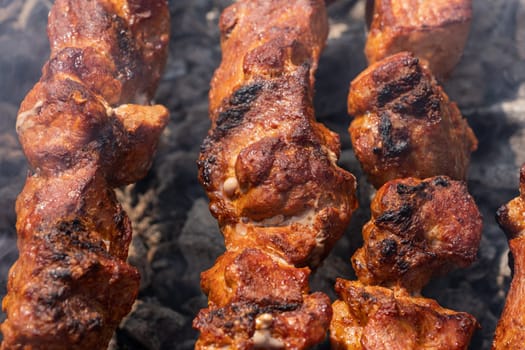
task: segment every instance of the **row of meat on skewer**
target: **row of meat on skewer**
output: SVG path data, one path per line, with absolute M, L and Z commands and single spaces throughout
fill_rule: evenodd
M 200 179 L 225 240 L 226 252 L 202 275 L 201 286 L 210 301 L 192 323 L 200 333 L 195 349 L 306 349 L 323 342 L 328 332 L 333 349 L 466 349 L 479 324 L 471 314 L 446 309 L 419 294 L 432 277 L 458 267 L 466 267 L 475 260 L 482 232 L 482 218 L 465 182 L 471 152 L 477 148 L 477 139 L 458 109 L 438 83 L 449 75 L 461 56 L 471 21 L 471 0 L 408 1 L 378 0 L 367 2 L 368 41 L 365 50 L 370 66 L 351 82 L 347 111 L 354 117 L 349 129 L 353 148 L 370 182 L 378 189 L 371 205 L 371 219 L 363 228 L 363 245 L 351 258 L 357 281 L 338 279 L 334 287 L 340 298 L 332 304 L 327 294 L 309 291 L 308 278 L 345 231 L 358 205 L 355 176 L 338 166 L 340 151 L 339 136 L 316 121 L 313 105 L 315 71 L 328 34 L 326 3 L 320 0 L 239 0 L 224 10 L 220 19 L 222 63 L 213 76 L 209 97 L 211 128 L 203 143 L 198 162 Z M 7 296 L 2 305 L 8 317 L 1 327 L 4 338 L 0 349 L 103 349 L 138 293 L 139 272 L 125 262 L 132 232 L 129 220 L 116 200 L 113 188 L 137 181 L 146 172 L 168 116 L 164 107 L 150 105 L 166 56 L 169 28 L 168 4 L 162 0 L 103 0 L 80 2 L 56 0 L 48 22 L 52 49 L 41 79 L 22 103 L 16 127 L 31 169 L 16 206 L 20 256 L 10 272 Z M 517 266 L 507 305 L 497 330 L 493 349 L 522 349 L 525 335 L 520 309 L 521 243 L 525 199 L 519 197 L 497 212 L 499 221 L 508 234 Z M 520 186 L 525 187 L 525 169 Z
M 223 11 L 220 22 L 223 59 L 213 78 L 210 94 L 211 129 L 199 156 L 200 179 L 209 194 L 211 211 L 218 220 L 228 249 L 202 277 L 202 285 L 210 304 L 196 318 L 193 325 L 202 333 L 195 348 L 270 348 L 305 349 L 323 340 L 328 327 L 333 349 L 466 349 L 479 324 L 471 314 L 446 309 L 419 293 L 432 277 L 458 267 L 466 267 L 474 261 L 481 238 L 482 218 L 465 182 L 471 152 L 477 149 L 477 139 L 455 103 L 451 102 L 438 81 L 446 78 L 459 60 L 468 35 L 472 9 L 470 1 L 374 1 L 367 2 L 369 34 L 365 52 L 371 65 L 351 83 L 347 109 L 354 118 L 349 130 L 354 150 L 370 182 L 378 189 L 371 206 L 372 219 L 363 227 L 364 244 L 351 259 L 358 281 L 337 280 L 335 288 L 340 298 L 330 308 L 326 294 L 308 292 L 308 276 L 341 235 L 356 206 L 354 177 L 336 165 L 340 150 L 337 137 L 315 121 L 312 104 L 315 69 L 328 31 L 324 4 L 320 1 L 266 2 L 240 1 Z M 519 348 L 520 340 L 509 336 L 502 319 L 493 348 Z

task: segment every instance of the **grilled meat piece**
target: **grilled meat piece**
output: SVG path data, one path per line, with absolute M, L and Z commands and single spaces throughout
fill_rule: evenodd
M 371 204 L 372 219 L 363 227 L 364 245 L 352 256 L 352 262 L 359 280 L 365 284 L 402 287 L 417 294 L 432 276 L 446 273 L 451 267 L 467 267 L 475 260 L 481 237 L 482 225 L 482 217 L 473 199 L 462 182 L 452 180 L 446 177 L 440 176 L 422 180 L 411 178 L 392 180 L 380 188 Z
M 316 122 L 312 105 L 314 73 L 327 33 L 327 21 L 323 1 L 269 1 L 241 1 L 227 8 L 221 16 L 220 26 L 222 35 L 223 61 L 213 77 L 210 95 L 210 114 L 212 128 L 202 146 L 199 161 L 199 179 L 208 193 L 211 212 L 218 220 L 225 237 L 227 250 L 237 250 L 244 247 L 263 247 L 296 265 L 316 265 L 341 235 L 357 205 L 355 194 L 355 177 L 336 165 L 341 150 L 338 135 Z
M 458 109 L 456 104 L 449 101 L 448 97 L 432 76 L 431 72 L 420 64 L 419 60 L 411 54 L 404 52 L 389 57 L 370 66 L 352 81 L 348 98 L 348 112 L 355 117 L 350 126 L 349 131 L 355 153 L 371 183 L 378 188 L 389 180 L 411 176 L 421 178 L 443 175 L 459 180 L 465 180 L 471 152 L 477 149 L 477 139 Z
M 19 258 L 11 269 L 8 282 L 8 292 L 2 304 L 8 318 L 0 327 L 3 334 L 2 350 L 23 349 L 104 349 L 121 319 L 129 312 L 138 292 L 139 272 L 125 262 L 131 235 L 130 220 L 116 200 L 113 188 L 131 183 L 145 175 L 151 163 L 158 139 L 167 121 L 168 112 L 164 107 L 149 105 L 166 59 L 169 28 L 169 14 L 166 0 L 87 1 L 57 0 L 50 12 L 48 30 L 51 46 L 51 55 L 43 70 L 42 77 L 22 102 L 16 125 L 19 138 L 30 165 L 30 171 L 25 186 L 16 203 Z
M 349 281 L 338 279 L 336 283 L 336 291 L 341 299 L 335 302 L 333 306 L 334 315 L 330 328 L 332 349 L 343 350 L 417 350 L 422 349 L 445 350 L 454 350 L 467 349 L 471 338 L 474 332 L 479 326 L 475 318 L 467 313 L 459 312 L 443 308 L 435 300 L 412 296 L 402 289 L 391 289 L 378 286 L 367 286 L 358 281 Z
M 328 32 L 324 1 L 293 0 L 251 1 L 237 1 L 225 10 L 220 17 L 222 61 L 211 82 L 210 99 L 210 116 L 212 127 L 202 146 L 199 161 L 199 179 L 209 195 L 211 212 L 217 219 L 225 239 L 227 252 L 214 267 L 202 275 L 202 285 L 209 298 L 209 308 L 201 312 L 193 324 L 202 333 L 196 346 L 200 349 L 227 346 L 240 349 L 259 347 L 259 333 L 255 332 L 258 317 L 267 312 L 256 310 L 279 310 L 291 303 L 295 305 L 292 311 L 297 329 L 289 332 L 282 329 L 278 321 L 268 323 L 265 333 L 288 349 L 301 349 L 321 341 L 327 328 L 331 313 L 327 296 L 308 294 L 307 282 L 308 268 L 317 265 L 344 231 L 357 204 L 355 196 L 355 177 L 337 166 L 340 149 L 339 136 L 315 121 L 312 99 L 315 69 Z M 249 309 L 250 320 L 234 322 L 238 316 L 233 311 L 240 303 Z M 227 329 L 231 323 L 243 325 L 243 330 L 237 335 Z M 294 284 L 292 303 L 282 288 Z M 255 248 L 261 264 L 251 263 Z M 282 317 L 271 311 L 272 319 L 278 320 Z
M 432 1 L 420 0 L 367 0 L 367 16 L 369 24 L 369 31 L 365 51 L 369 64 L 379 61 L 393 54 L 403 51 L 412 51 L 415 56 L 424 60 L 428 67 L 439 79 L 447 78 L 461 58 L 470 28 L 472 12 L 471 0 L 436 0 Z
M 492 349 L 496 350 L 511 349 L 522 349 L 525 343 L 525 313 L 523 310 L 525 303 L 524 287 L 525 283 L 525 210 L 525 164 L 520 171 L 520 195 L 499 209 L 496 217 L 499 224 L 506 234 L 509 241 L 509 245 L 513 260 L 513 276 L 503 312 L 497 326 Z
M 215 349 L 223 347 L 234 349 L 250 349 L 254 348 L 265 349 L 279 348 L 290 349 L 306 349 L 324 340 L 332 315 L 330 299 L 323 293 L 309 293 L 308 280 L 310 268 L 297 268 L 282 261 L 278 261 L 274 257 L 260 249 L 254 248 L 247 248 L 240 252 L 229 251 L 222 255 L 211 269 L 202 274 L 202 288 L 209 298 L 209 307 L 200 311 L 193 325 L 202 332 L 196 347 L 202 349 Z

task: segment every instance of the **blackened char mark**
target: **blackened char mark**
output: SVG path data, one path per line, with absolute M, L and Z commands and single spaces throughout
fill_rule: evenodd
M 413 58 L 405 62 L 405 66 L 409 67 L 410 71 L 400 77 L 395 77 L 393 81 L 383 83 L 384 76 L 374 74 L 374 79 L 381 87 L 378 92 L 377 97 L 377 104 L 379 108 L 383 107 L 388 103 L 394 100 L 403 94 L 413 89 L 420 82 L 422 75 L 420 67 L 418 65 L 419 61 L 417 58 Z
M 410 226 L 413 212 L 413 207 L 407 204 L 403 204 L 400 209 L 396 210 L 389 210 L 385 212 L 375 219 L 375 224 L 380 227 L 383 226 L 394 226 L 399 227 L 400 230 L 406 230 Z
M 380 136 L 382 140 L 383 150 L 383 155 L 386 157 L 393 157 L 401 155 L 404 152 L 408 150 L 409 146 L 408 137 L 404 135 L 395 135 L 392 123 L 387 113 L 383 112 L 380 116 L 379 131 Z M 379 148 L 374 149 L 375 152 L 379 151 Z
M 440 176 L 438 176 L 432 180 L 432 183 L 436 186 L 447 187 L 451 184 L 450 183 L 447 178 Z
M 68 221 L 62 221 L 58 223 L 57 222 L 56 228 L 61 232 L 69 236 L 76 233 L 81 232 L 85 232 L 86 230 L 85 226 L 84 225 L 80 219 L 76 218 L 75 219 Z
M 207 188 L 211 185 L 212 181 L 211 177 L 213 173 L 213 169 L 216 163 L 216 157 L 213 155 L 209 155 L 209 156 L 206 154 L 204 159 L 199 160 L 197 163 L 199 171 L 199 177 L 203 186 Z
M 417 207 L 421 206 L 424 203 L 432 200 L 434 196 L 433 194 L 436 187 L 430 186 L 430 182 L 422 182 L 417 185 L 413 186 L 402 184 L 397 184 L 397 194 L 401 197 L 403 201 L 407 201 L 412 203 Z M 415 203 L 420 203 L 416 205 Z
M 216 123 L 216 128 L 214 131 L 215 140 L 222 137 L 230 130 L 240 125 L 242 122 L 246 113 L 251 109 L 251 105 L 259 95 L 263 87 L 262 82 L 257 82 L 243 86 L 234 92 L 226 104 L 223 112 L 220 112 Z
M 222 148 L 219 144 L 220 140 L 226 136 L 231 130 L 241 125 L 244 120 L 245 115 L 251 108 L 253 103 L 260 94 L 264 86 L 264 82 L 256 82 L 241 87 L 235 91 L 229 99 L 223 103 L 222 110 L 219 114 L 214 128 L 205 139 L 200 148 L 201 155 L 200 159 L 197 163 L 199 170 L 199 177 L 203 186 L 207 188 L 212 184 L 212 176 L 217 160 L 216 155 L 221 152 Z
M 136 79 L 135 72 L 140 72 L 137 66 L 137 62 L 139 61 L 139 54 L 135 45 L 135 41 L 132 34 L 127 27 L 124 19 L 116 15 L 112 15 L 112 21 L 117 40 L 117 44 L 113 50 L 112 55 L 116 60 L 117 65 L 120 76 L 119 79 L 126 81 Z
M 433 196 L 433 193 L 436 189 L 436 187 L 447 187 L 451 185 L 447 177 L 439 176 L 428 180 L 420 182 L 419 184 L 413 186 L 401 183 L 397 184 L 396 189 L 398 195 L 402 196 L 406 196 L 416 198 L 427 201 L 432 200 Z
M 410 262 L 404 259 L 401 259 L 396 262 L 396 267 L 398 271 L 402 274 L 406 273 L 409 270 L 410 266 Z
M 51 227 L 39 228 L 40 231 L 36 233 L 34 238 L 35 246 L 41 247 L 40 257 L 41 261 L 59 268 L 70 269 L 72 260 L 77 260 L 80 256 L 77 252 L 93 253 L 103 259 L 109 259 L 113 258 L 107 251 L 105 245 L 102 240 L 95 237 L 91 237 L 89 230 L 79 218 L 74 218 L 70 220 L 63 220 L 56 223 Z M 82 258 L 86 262 L 83 266 L 84 271 L 95 272 L 99 270 L 102 266 L 98 260 L 90 260 L 87 254 L 83 254 Z M 52 278 L 61 278 L 69 273 L 65 270 L 51 272 L 57 275 Z
M 297 303 L 285 303 L 283 304 L 271 304 L 266 306 L 260 307 L 258 307 L 257 312 L 257 314 L 272 313 L 278 313 L 295 311 L 301 307 L 301 304 Z
M 241 124 L 245 114 L 249 109 L 245 107 L 235 107 L 237 108 L 232 108 L 220 113 L 217 122 L 217 128 L 220 133 L 224 134 L 231 129 L 236 127 Z
M 402 183 L 397 184 L 397 185 L 396 189 L 398 194 L 402 196 L 405 195 L 412 195 L 419 192 L 423 191 L 428 187 L 428 183 L 426 182 L 422 182 L 414 186 L 407 185 Z
M 270 304 L 263 306 L 254 301 L 249 301 L 245 302 L 234 302 L 224 307 L 210 310 L 210 316 L 213 317 L 224 318 L 229 317 L 233 314 L 236 317 L 243 318 L 247 317 L 250 319 L 254 319 L 258 315 L 268 313 L 274 313 L 289 312 L 294 311 L 300 308 L 301 304 L 296 303 L 274 304 Z
M 68 248 L 77 247 L 85 251 L 99 254 L 105 257 L 109 256 L 105 248 L 103 241 L 101 240 L 90 237 L 89 231 L 81 221 L 80 219 L 76 218 L 71 220 L 65 220 L 57 223 L 44 238 L 47 243 L 56 244 L 60 241 L 60 245 L 68 246 Z
M 429 81 L 423 81 L 416 86 L 409 92 L 391 104 L 391 109 L 402 117 L 411 116 L 418 119 L 425 119 L 431 122 L 438 122 L 440 119 L 440 98 L 433 88 Z
M 253 102 L 258 96 L 264 85 L 260 82 L 255 82 L 255 83 L 248 85 L 243 86 L 236 91 L 235 91 L 230 99 L 230 104 L 233 106 L 238 106 L 245 105 L 247 106 Z
M 384 239 L 381 243 L 381 249 L 380 249 L 382 257 L 388 258 L 395 255 L 397 251 L 397 244 L 395 240 L 390 238 L 386 238 L 388 239 Z
M 206 312 L 201 311 L 192 324 L 198 329 L 212 328 L 219 329 L 224 329 L 228 332 L 236 331 L 241 332 L 252 333 L 255 325 L 255 320 L 258 315 L 268 313 L 272 314 L 295 311 L 301 307 L 301 304 L 294 303 L 278 304 L 272 304 L 263 306 L 253 300 L 246 302 L 235 302 L 220 308 L 211 308 Z

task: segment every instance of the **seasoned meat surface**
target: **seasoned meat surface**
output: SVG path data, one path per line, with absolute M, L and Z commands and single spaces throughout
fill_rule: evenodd
M 389 180 L 411 176 L 421 178 L 443 175 L 459 180 L 465 180 L 471 152 L 477 149 L 477 139 L 455 103 L 450 101 L 446 94 L 433 77 L 431 72 L 420 63 L 419 59 L 406 52 L 402 52 L 371 65 L 352 81 L 348 98 L 348 113 L 355 117 L 350 126 L 349 131 L 355 153 L 371 183 L 377 188 Z
M 465 184 L 443 176 L 439 176 L 422 180 L 411 178 L 391 180 L 379 189 L 371 204 L 372 219 L 363 227 L 363 247 L 357 250 L 352 259 L 353 266 L 360 281 L 371 285 L 400 286 L 412 292 L 419 293 L 422 287 L 435 275 L 443 274 L 453 267 L 468 267 L 475 259 L 481 238 L 482 224 L 482 217 L 473 199 L 468 192 Z
M 42 76 L 21 104 L 16 126 L 20 141 L 29 163 L 30 170 L 25 186 L 16 203 L 19 258 L 10 270 L 7 295 L 1 304 L 8 317 L 1 327 L 3 338 L 1 350 L 24 349 L 56 350 L 61 349 L 104 349 L 121 319 L 129 312 L 138 292 L 139 272 L 125 262 L 131 235 L 131 223 L 114 196 L 113 188 L 131 183 L 145 175 L 151 163 L 158 139 L 167 121 L 167 111 L 164 107 L 149 105 L 166 59 L 169 28 L 169 12 L 165 0 L 87 1 L 57 0 L 50 12 L 48 30 L 51 46 L 51 55 L 44 67 Z
M 316 265 L 343 232 L 356 205 L 354 176 L 335 165 L 341 151 L 338 136 L 316 121 L 312 105 L 313 75 L 327 32 L 326 14 L 322 2 L 300 1 L 289 2 L 273 1 L 237 2 L 223 12 L 220 23 L 222 38 L 223 60 L 213 78 L 210 93 L 210 114 L 212 129 L 203 144 L 199 162 L 200 180 L 208 192 L 212 214 L 217 218 L 224 234 L 228 249 L 243 246 L 269 245 L 291 263 L 303 265 Z
M 509 245 L 513 260 L 513 276 L 511 284 L 506 300 L 505 306 L 497 326 L 492 349 L 496 350 L 511 349 L 522 349 L 525 343 L 525 313 L 523 309 L 525 304 L 525 207 L 525 164 L 520 171 L 520 195 L 499 209 L 496 217 L 498 222 L 506 234 L 509 241 Z
M 194 327 L 201 332 L 196 349 L 216 349 L 226 347 L 234 349 L 272 348 L 301 349 L 309 348 L 325 338 L 331 315 L 330 300 L 325 294 L 309 294 L 308 279 L 311 267 L 317 266 L 344 231 L 357 205 L 354 176 L 337 166 L 340 148 L 338 135 L 316 122 L 312 102 L 315 69 L 328 32 L 324 1 L 245 0 L 237 2 L 225 9 L 220 18 L 222 61 L 211 82 L 210 99 L 211 130 L 202 145 L 199 160 L 199 179 L 209 195 L 211 212 L 217 219 L 225 240 L 227 251 L 212 268 L 201 275 L 201 285 L 209 300 L 208 308 L 202 310 L 194 321 Z
M 421 58 L 432 72 L 440 79 L 448 77 L 461 58 L 468 36 L 472 14 L 472 0 L 367 0 L 367 17 L 369 24 L 369 31 L 365 49 L 366 56 L 370 64 L 372 64 L 398 52 L 407 51 L 413 52 L 416 57 Z
M 336 283 L 336 291 L 341 299 L 335 302 L 333 306 L 334 315 L 330 328 L 332 349 L 341 350 L 418 350 L 422 349 L 443 350 L 467 350 L 471 338 L 474 332 L 479 326 L 474 317 L 466 313 L 453 311 L 442 307 L 434 300 L 421 297 L 412 296 L 402 289 L 393 289 L 377 286 L 368 286 L 358 281 L 349 281 L 338 279 Z
M 480 213 L 464 182 L 471 154 L 477 147 L 477 140 L 455 103 L 451 102 L 435 78 L 446 78 L 459 60 L 466 40 L 471 14 L 471 1 L 368 0 L 366 4 L 367 20 L 370 29 L 365 50 L 370 66 L 352 81 L 348 98 L 348 111 L 354 118 L 349 129 L 354 151 L 368 179 L 378 190 L 371 204 L 371 219 L 363 228 L 363 245 L 351 259 L 358 281 L 337 280 L 335 288 L 341 299 L 334 302 L 330 333 L 332 348 L 355 350 L 466 349 L 478 324 L 472 315 L 442 308 L 433 300 L 420 297 L 421 290 L 433 276 L 442 274 L 455 267 L 468 267 L 475 259 L 481 238 L 482 220 Z
M 201 283 L 203 290 L 209 296 L 209 307 L 200 311 L 193 324 L 201 332 L 196 348 L 201 349 L 218 349 L 224 347 L 235 349 L 270 349 L 274 348 L 289 349 L 307 349 L 324 340 L 332 314 L 330 299 L 323 293 L 309 293 L 308 280 L 310 268 L 297 268 L 284 262 L 280 262 L 270 255 L 257 248 L 247 248 L 240 252 L 228 252 L 221 256 L 211 269 L 203 273 Z

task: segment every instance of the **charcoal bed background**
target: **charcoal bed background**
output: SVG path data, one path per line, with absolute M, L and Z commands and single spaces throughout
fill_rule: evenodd
M 148 177 L 136 185 L 119 190 L 119 196 L 133 221 L 135 234 L 130 253 L 130 261 L 140 269 L 142 276 L 140 297 L 129 317 L 125 319 L 110 345 L 110 349 L 192 349 L 197 335 L 191 328 L 192 317 L 207 303 L 199 288 L 199 273 L 210 267 L 224 249 L 222 237 L 214 220 L 208 212 L 206 196 L 197 182 L 196 160 L 199 146 L 209 128 L 207 95 L 211 76 L 220 61 L 219 37 L 217 27 L 219 13 L 232 1 L 220 0 L 170 0 L 172 19 L 170 57 L 157 97 L 157 102 L 167 105 L 171 113 L 169 126 L 163 135 L 153 168 Z M 455 271 L 432 282 L 424 291 L 424 295 L 435 298 L 446 307 L 467 311 L 476 316 L 482 327 L 474 336 L 471 349 L 489 349 L 493 333 L 510 280 L 510 271 L 507 266 L 507 241 L 495 222 L 494 213 L 498 207 L 517 195 L 519 166 L 525 161 L 525 0 L 474 0 L 474 20 L 469 40 L 462 61 L 445 87 L 451 98 L 457 102 L 479 138 L 479 150 L 473 155 L 468 184 L 484 216 L 484 229 L 478 261 L 468 269 Z M 17 258 L 14 202 L 23 185 L 27 167 L 15 134 L 16 110 L 25 94 L 40 77 L 40 70 L 49 53 L 45 28 L 51 0 L 0 0 L 0 298 L 5 295 L 8 268 Z M 329 7 L 331 33 L 318 70 L 315 101 L 318 119 L 340 133 L 343 150 L 340 164 L 358 177 L 360 206 L 345 235 L 312 279 L 312 289 L 325 291 L 334 299 L 332 288 L 336 277 L 354 278 L 349 259 L 361 242 L 360 228 L 368 218 L 371 188 L 366 182 L 352 152 L 346 130 L 350 121 L 345 111 L 348 84 L 366 65 L 363 50 L 365 35 L 363 1 L 339 0 Z M 326 342 L 318 348 L 328 349 Z M 1 322 L 6 314 L 0 313 Z

